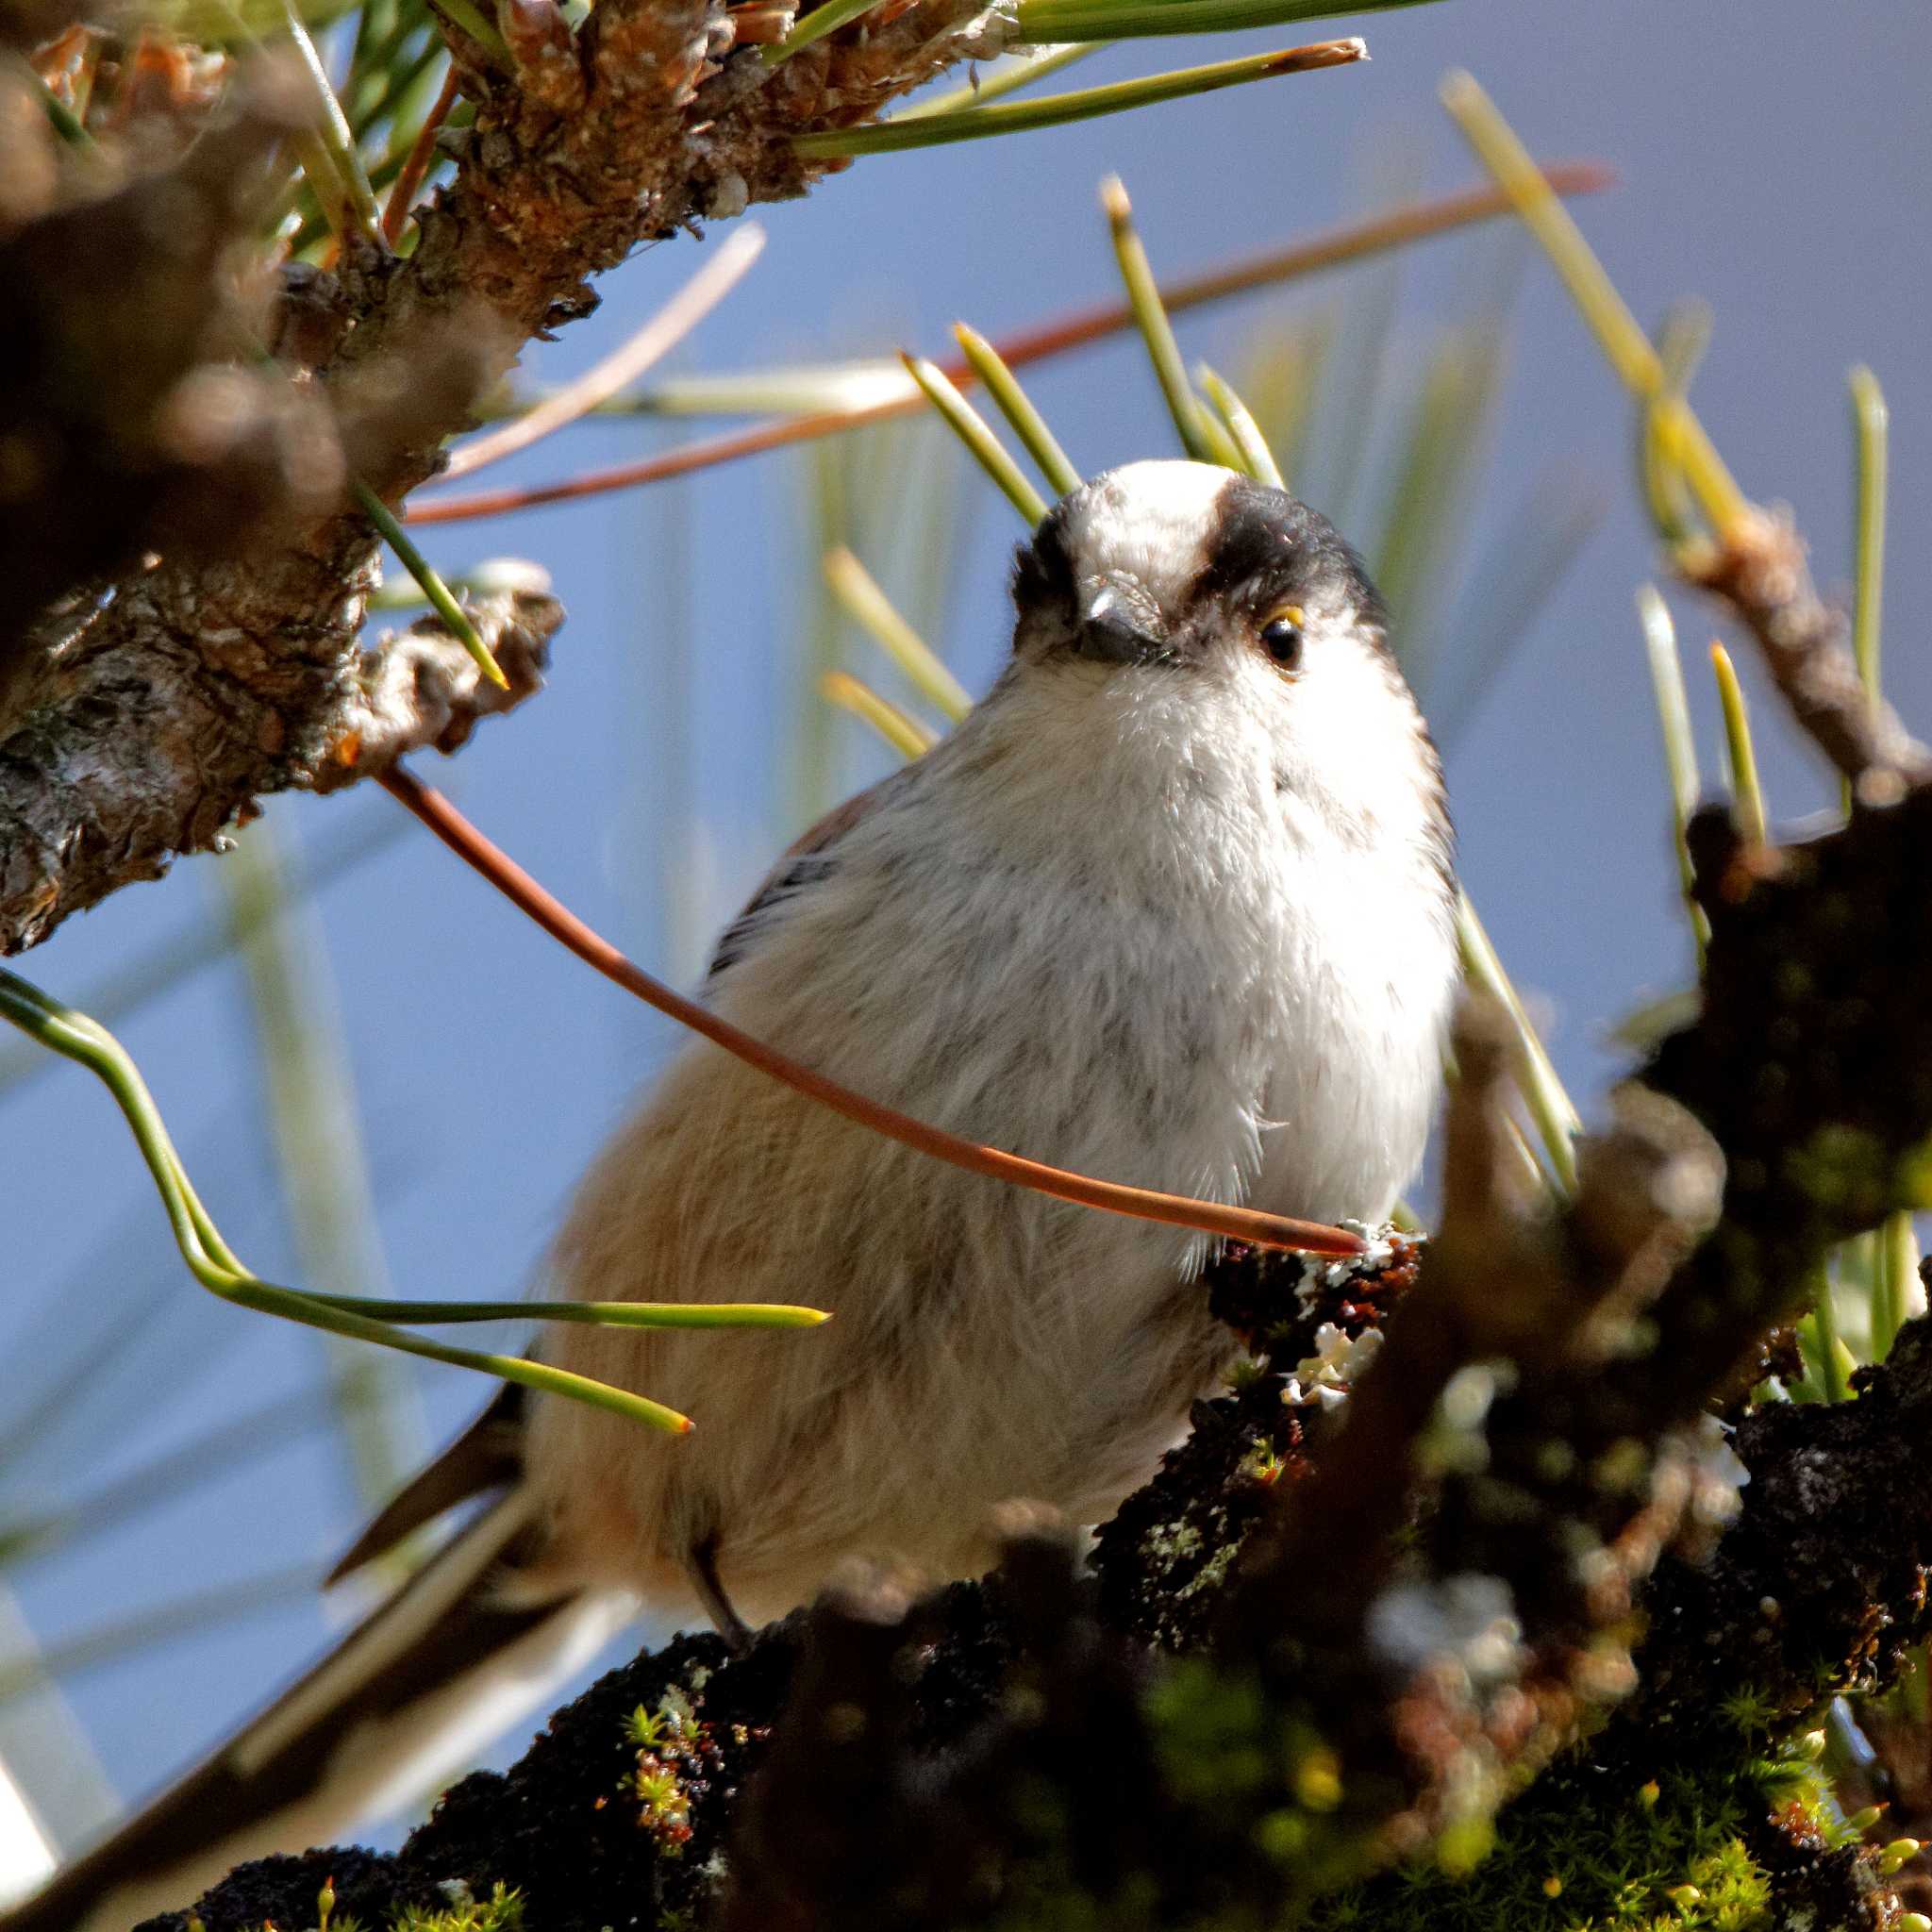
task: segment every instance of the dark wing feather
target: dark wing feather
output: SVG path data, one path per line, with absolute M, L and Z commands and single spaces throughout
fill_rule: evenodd
M 506 1383 L 467 1429 L 422 1470 L 383 1507 L 329 1572 L 324 1587 L 330 1587 L 398 1546 L 408 1536 L 474 1496 L 509 1489 L 523 1474 L 526 1391 L 519 1384 Z

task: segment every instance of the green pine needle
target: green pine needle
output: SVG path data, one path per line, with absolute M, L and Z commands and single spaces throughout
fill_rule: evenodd
M 904 364 L 934 407 L 1031 529 L 1038 527 L 1049 507 L 1020 470 L 1011 456 L 942 370 L 925 358 L 903 355 Z
M 1021 40 L 1034 43 L 1219 32 L 1303 22 L 1342 11 L 1335 0 L 1020 0 L 1017 16 Z M 1378 11 L 1428 3 L 1424 0 L 1356 0 L 1344 9 L 1350 12 Z
M 810 158 L 898 152 L 1056 126 L 1229 88 L 1282 75 L 1348 64 L 1367 58 L 1360 41 L 1345 41 L 1229 60 L 1032 100 L 900 116 L 871 125 L 803 135 L 792 142 L 796 153 Z
M 1251 412 L 1229 383 L 1205 363 L 1196 366 L 1196 384 L 1213 409 L 1242 458 L 1240 465 L 1254 481 L 1282 491 L 1287 487 L 1274 455 Z
M 1130 201 L 1119 177 L 1110 175 L 1101 184 L 1100 198 L 1109 225 L 1124 285 L 1152 365 L 1186 454 L 1194 460 L 1240 470 L 1243 467 L 1240 452 L 1228 433 L 1205 411 L 1188 381 L 1177 342 L 1142 244 L 1134 225 Z
M 1880 698 L 1880 632 L 1888 470 L 1889 410 L 1883 391 L 1873 371 L 1861 366 L 1852 370 L 1849 379 L 1857 450 L 1856 489 L 1856 576 L 1854 635 L 1856 658 L 1868 698 L 1875 705 Z
M 338 235 L 352 229 L 379 252 L 387 252 L 375 195 L 345 113 L 293 1 L 284 0 L 284 25 L 317 108 L 314 127 L 296 137 L 306 172 Z
M 358 503 L 423 591 L 428 602 L 469 652 L 489 682 L 502 690 L 508 690 L 508 680 L 487 645 L 441 576 L 423 555 L 388 506 L 364 483 L 356 478 L 353 488 Z
M 956 324 L 954 333 L 968 361 L 1058 498 L 1078 490 L 1083 480 L 1024 389 L 990 341 L 963 322 Z
M 1856 1364 L 1839 1332 L 1834 1284 L 1828 1272 L 1821 1266 L 1814 1275 L 1812 1315 L 1819 1382 L 1825 1401 L 1834 1403 L 1845 1400 L 1849 1394 L 1849 1369 Z
M 1063 45 L 1045 45 L 1016 52 L 968 84 L 909 106 L 893 118 L 897 121 L 925 118 L 938 114 L 973 110 L 1040 81 L 1107 48 L 1108 42 L 1086 42 Z
M 1877 1232 L 1878 1253 L 1872 1305 L 1872 1359 L 1885 1359 L 1899 1330 L 1910 1317 L 1910 1286 L 1918 1274 L 1919 1250 L 1911 1213 L 1903 1210 L 1889 1217 Z
M 841 27 L 870 9 L 878 0 L 824 0 L 822 4 L 798 19 L 783 39 L 763 48 L 761 57 L 766 66 L 774 66 Z
M 30 77 L 47 119 L 62 141 L 79 152 L 93 153 L 97 144 L 74 110 L 42 77 L 27 62 L 18 63 Z
M 1471 987 L 1498 1000 L 1508 1014 L 1517 1036 L 1516 1083 L 1536 1126 L 1562 1196 L 1574 1194 L 1577 1181 L 1575 1143 L 1583 1124 L 1466 893 L 1458 893 L 1456 910 L 1457 938 L 1465 978 Z
M 113 1037 L 85 1015 L 67 1008 L 12 973 L 0 968 L 0 1015 L 52 1050 L 85 1066 L 107 1085 L 129 1126 L 158 1191 L 182 1257 L 199 1283 L 225 1301 L 325 1331 L 491 1375 L 584 1403 L 658 1429 L 682 1434 L 691 1427 L 689 1417 L 642 1396 L 541 1362 L 428 1341 L 364 1311 L 370 1309 L 437 1310 L 433 1316 L 410 1312 L 404 1319 L 447 1321 L 468 1320 L 463 1304 L 381 1303 L 317 1296 L 265 1281 L 245 1268 L 226 1243 L 192 1186 L 153 1098 L 132 1058 Z M 773 1310 L 777 1324 L 811 1323 L 816 1310 Z M 487 1304 L 492 1320 L 498 1308 L 524 1309 L 521 1304 Z
M 533 1319 L 603 1326 L 662 1329 L 788 1328 L 816 1326 L 831 1318 L 828 1312 L 797 1305 L 723 1303 L 673 1304 L 531 1300 L 442 1302 L 317 1294 L 311 1298 L 333 1308 L 397 1324 L 431 1325 Z
M 1734 796 L 1734 810 L 1740 834 L 1752 843 L 1760 844 L 1767 841 L 1768 822 L 1758 774 L 1746 701 L 1732 658 L 1723 644 L 1714 641 L 1710 647 L 1713 670 L 1718 687 Z

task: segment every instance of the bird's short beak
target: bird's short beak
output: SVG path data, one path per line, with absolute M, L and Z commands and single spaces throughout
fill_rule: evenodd
M 1080 654 L 1107 662 L 1123 663 L 1146 660 L 1166 654 L 1166 636 L 1158 609 L 1143 589 L 1115 574 L 1083 584 L 1078 605 Z

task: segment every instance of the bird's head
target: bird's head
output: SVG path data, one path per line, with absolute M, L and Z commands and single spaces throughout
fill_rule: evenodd
M 1057 504 L 1019 552 L 1012 585 L 1018 613 L 1010 677 L 1063 712 L 1070 692 L 1084 692 L 1116 722 L 1115 737 L 1180 763 L 1196 758 L 1204 745 L 1246 746 L 1271 769 L 1275 791 L 1363 839 L 1392 819 L 1439 844 L 1443 822 L 1440 763 L 1387 640 L 1385 609 L 1357 554 L 1324 517 L 1290 495 L 1215 466 L 1177 460 L 1142 460 L 1102 473 Z
M 1104 666 L 1154 666 L 1183 672 L 1248 658 L 1288 682 L 1322 675 L 1324 658 L 1371 652 L 1386 658 L 1385 611 L 1357 556 L 1325 519 L 1288 494 L 1210 465 L 1179 460 L 1143 460 L 1105 472 L 1059 501 L 1018 555 L 1012 586 L 1018 611 L 1015 648 L 1021 658 L 1071 658 Z

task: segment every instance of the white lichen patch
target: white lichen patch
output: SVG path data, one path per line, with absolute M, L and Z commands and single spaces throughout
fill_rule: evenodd
M 1344 1401 L 1349 1385 L 1365 1371 L 1379 1350 L 1382 1339 L 1380 1330 L 1371 1329 L 1353 1339 L 1334 1324 L 1324 1323 L 1315 1332 L 1315 1354 L 1301 1360 L 1284 1381 L 1281 1399 L 1286 1406 L 1333 1407 Z

